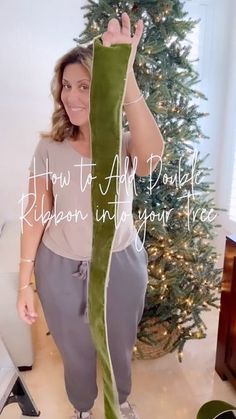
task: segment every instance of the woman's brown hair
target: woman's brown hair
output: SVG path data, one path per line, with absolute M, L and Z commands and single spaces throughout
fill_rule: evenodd
M 68 64 L 72 64 L 76 63 L 81 64 L 88 70 L 91 76 L 92 63 L 93 51 L 93 45 L 92 44 L 85 46 L 78 46 L 72 49 L 60 58 L 58 60 L 54 68 L 54 74 L 53 78 L 51 82 L 51 93 L 53 98 L 54 104 L 54 110 L 51 119 L 51 130 L 48 132 L 40 132 L 40 137 L 46 139 L 50 138 L 54 140 L 59 142 L 63 141 L 65 137 L 69 137 L 75 139 L 79 132 L 79 126 L 76 126 L 71 123 L 62 103 L 61 99 L 62 81 L 63 72 L 65 68 Z

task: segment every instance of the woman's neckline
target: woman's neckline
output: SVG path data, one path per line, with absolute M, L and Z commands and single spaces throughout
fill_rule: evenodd
M 79 151 L 74 148 L 72 144 L 74 142 L 71 140 L 67 137 L 66 136 L 65 140 L 68 145 L 72 151 L 73 151 L 78 154 L 78 155 L 84 159 L 86 159 L 91 161 L 93 159 L 90 157 L 82 155 Z

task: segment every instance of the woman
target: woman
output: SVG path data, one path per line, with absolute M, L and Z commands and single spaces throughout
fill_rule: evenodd
M 21 257 L 17 306 L 20 317 L 28 324 L 33 324 L 37 317 L 34 306 L 34 296 L 30 280 L 34 268 L 37 290 L 49 329 L 61 354 L 64 366 L 65 387 L 70 401 L 74 407 L 74 418 L 92 418 L 91 410 L 97 395 L 96 372 L 96 353 L 91 337 L 86 315 L 86 294 L 92 243 L 92 217 L 90 204 L 91 168 L 90 125 L 89 125 L 91 69 L 92 63 L 92 46 L 74 48 L 58 60 L 51 87 L 55 105 L 52 121 L 52 128 L 50 134 L 43 134 L 39 141 L 30 165 L 29 198 L 23 221 L 23 233 L 21 239 Z M 131 38 L 129 16 L 123 12 L 121 26 L 117 19 L 109 20 L 108 29 L 102 36 L 103 45 L 107 47 L 119 43 L 130 43 L 132 47 L 127 75 L 124 105 L 129 125 L 130 131 L 122 135 L 122 173 L 125 174 L 125 156 L 129 159 L 129 171 L 126 175 L 127 183 L 120 186 L 119 194 L 120 210 L 130 215 L 116 230 L 112 254 L 107 292 L 107 321 L 109 349 L 118 392 L 121 413 L 124 418 L 139 418 L 127 399 L 131 391 L 131 367 L 132 351 L 135 344 L 138 324 L 142 316 L 148 276 L 147 271 L 147 254 L 144 248 L 137 250 L 137 239 L 141 243 L 134 226 L 132 216 L 133 185 L 128 181 L 135 155 L 137 158 L 135 168 L 137 176 L 149 176 L 150 169 L 148 159 L 153 154 L 160 157 L 152 160 L 152 171 L 155 168 L 163 152 L 163 140 L 157 125 L 139 90 L 133 70 L 133 65 L 138 44 L 142 35 L 143 21 L 137 23 L 135 34 Z

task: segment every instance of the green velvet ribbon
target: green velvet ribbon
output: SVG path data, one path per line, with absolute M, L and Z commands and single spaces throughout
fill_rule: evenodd
M 120 419 L 118 396 L 109 349 L 108 342 L 106 317 L 108 316 L 106 303 L 107 289 L 115 230 L 115 200 L 118 201 L 119 178 L 113 178 L 107 191 L 110 173 L 116 156 L 119 156 L 116 174 L 120 174 L 120 162 L 122 142 L 122 106 L 125 92 L 128 63 L 131 51 L 131 44 L 115 44 L 109 47 L 103 47 L 101 36 L 93 39 L 93 58 L 90 100 L 90 118 L 92 153 L 92 168 L 91 172 L 93 177 L 91 188 L 91 200 L 93 219 L 93 230 L 92 253 L 90 269 L 90 276 L 88 290 L 88 316 L 91 333 L 102 368 L 104 389 L 104 410 L 106 419 Z M 108 215 L 103 223 L 99 218 L 106 210 Z
M 224 413 L 231 411 L 236 411 L 236 407 L 233 406 L 223 401 L 217 400 L 213 400 L 204 404 L 199 411 L 197 415 L 197 419 L 215 419 L 217 418 L 224 419 Z M 227 416 L 225 416 L 225 417 L 229 417 Z

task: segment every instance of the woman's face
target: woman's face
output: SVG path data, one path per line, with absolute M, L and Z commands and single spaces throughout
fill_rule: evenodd
M 62 77 L 62 84 L 61 99 L 64 106 L 66 112 L 72 124 L 78 126 L 85 124 L 89 121 L 89 110 L 90 88 L 90 75 L 87 69 L 83 65 L 76 63 L 72 64 L 68 64 L 65 68 Z

